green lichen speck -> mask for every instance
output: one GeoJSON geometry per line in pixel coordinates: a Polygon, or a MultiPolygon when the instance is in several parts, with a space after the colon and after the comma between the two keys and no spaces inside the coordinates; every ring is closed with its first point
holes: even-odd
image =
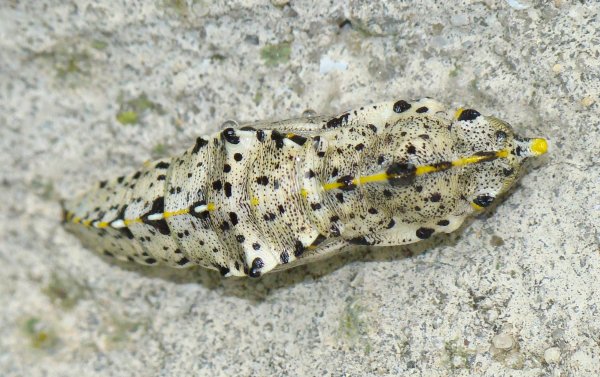
{"type": "Polygon", "coordinates": [[[291,50],[291,42],[284,42],[279,44],[271,44],[267,45],[261,49],[260,54],[266,66],[276,66],[280,64],[286,63],[290,60],[291,50]]]}
{"type": "Polygon", "coordinates": [[[119,112],[116,116],[117,121],[122,124],[125,125],[137,124],[139,120],[139,116],[137,112],[133,111],[121,111],[123,112],[119,112]]]}
{"type": "Polygon", "coordinates": [[[120,97],[118,102],[121,102],[120,110],[116,115],[116,120],[123,125],[130,125],[139,123],[141,115],[146,111],[152,111],[160,114],[164,114],[164,111],[161,105],[150,100],[144,92],[137,97],[130,100],[124,101],[120,97]]]}
{"type": "Polygon", "coordinates": [[[93,40],[91,43],[91,47],[97,50],[103,50],[107,48],[108,47],[108,43],[104,41],[100,40],[93,40]]]}
{"type": "Polygon", "coordinates": [[[151,153],[153,158],[157,159],[160,158],[165,157],[169,154],[168,152],[168,148],[162,143],[158,143],[152,147],[151,153]]]}
{"type": "Polygon", "coordinates": [[[342,313],[339,326],[339,331],[342,338],[352,345],[362,345],[365,353],[370,353],[371,347],[368,341],[367,332],[367,323],[363,320],[364,312],[364,307],[357,301],[353,301],[348,304],[342,313]]]}
{"type": "Polygon", "coordinates": [[[23,330],[28,338],[30,339],[31,346],[36,349],[50,349],[58,343],[58,339],[52,330],[45,325],[40,318],[36,317],[30,317],[24,322],[23,326],[23,330]]]}
{"type": "Polygon", "coordinates": [[[80,282],[68,276],[55,274],[52,274],[47,285],[41,291],[54,303],[59,305],[65,309],[70,309],[74,307],[78,301],[85,297],[86,289],[80,282]]]}

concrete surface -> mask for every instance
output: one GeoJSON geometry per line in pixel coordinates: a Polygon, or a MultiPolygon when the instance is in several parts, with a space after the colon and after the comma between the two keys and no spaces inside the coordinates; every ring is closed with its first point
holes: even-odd
{"type": "Polygon", "coordinates": [[[236,376],[300,375],[511,376],[594,376],[600,374],[600,168],[600,58],[598,2],[487,0],[477,2],[395,1],[350,1],[346,2],[161,0],[135,1],[2,1],[0,5],[0,160],[1,167],[0,260],[0,371],[3,376],[169,376],[181,375],[236,376]],[[546,136],[552,143],[551,154],[530,169],[510,196],[492,212],[477,218],[457,234],[406,247],[358,250],[324,262],[253,280],[222,280],[216,273],[199,270],[176,271],[114,264],[88,251],[61,228],[59,200],[85,189],[95,181],[131,171],[148,159],[183,151],[200,134],[215,131],[224,120],[278,119],[300,115],[306,108],[327,114],[376,101],[430,96],[453,105],[464,104],[508,120],[525,136],[546,136]]]}

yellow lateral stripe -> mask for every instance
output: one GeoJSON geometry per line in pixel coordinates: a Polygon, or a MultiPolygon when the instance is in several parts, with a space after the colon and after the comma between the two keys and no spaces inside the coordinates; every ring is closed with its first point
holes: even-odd
{"type": "Polygon", "coordinates": [[[129,226],[131,224],[137,223],[141,223],[142,221],[142,219],[141,218],[137,218],[135,219],[127,219],[123,221],[125,226],[129,226]]]}
{"type": "Polygon", "coordinates": [[[480,211],[484,209],[485,208],[479,205],[474,203],[475,202],[470,202],[471,207],[476,210],[480,211]]]}
{"type": "Polygon", "coordinates": [[[304,198],[308,197],[308,190],[304,188],[301,189],[301,194],[304,198]]]}
{"type": "Polygon", "coordinates": [[[188,214],[190,210],[188,209],[190,208],[184,208],[186,209],[182,209],[170,212],[168,211],[163,213],[163,217],[166,218],[179,215],[188,214]]]}
{"type": "Polygon", "coordinates": [[[100,222],[95,226],[98,228],[105,228],[109,226],[109,223],[107,222],[100,222]]]}
{"type": "Polygon", "coordinates": [[[462,107],[457,109],[454,115],[454,119],[457,120],[458,120],[458,119],[464,110],[462,107]]]}

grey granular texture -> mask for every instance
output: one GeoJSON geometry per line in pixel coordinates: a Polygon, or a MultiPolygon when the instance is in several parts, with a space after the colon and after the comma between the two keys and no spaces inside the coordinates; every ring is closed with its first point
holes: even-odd
{"type": "Polygon", "coordinates": [[[600,374],[600,194],[600,22],[597,2],[487,0],[475,2],[403,1],[226,1],[184,0],[112,1],[4,0],[0,5],[0,366],[2,376],[266,376],[270,375],[539,376],[591,376],[600,374]],[[247,121],[296,117],[307,109],[326,114],[374,102],[430,96],[454,106],[464,105],[509,121],[521,135],[549,138],[551,153],[530,167],[518,186],[502,203],[452,235],[405,247],[357,249],[323,262],[251,280],[225,280],[212,271],[147,268],[111,262],[87,250],[61,227],[60,198],[69,198],[99,180],[131,172],[147,160],[184,151],[199,135],[216,131],[225,120],[247,121]]]}

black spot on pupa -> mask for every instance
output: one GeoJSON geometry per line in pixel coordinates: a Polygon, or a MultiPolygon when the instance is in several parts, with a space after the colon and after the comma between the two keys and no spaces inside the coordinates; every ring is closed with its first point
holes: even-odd
{"type": "Polygon", "coordinates": [[[285,212],[285,207],[284,209],[283,205],[278,205],[278,210],[280,214],[286,213],[285,212]]]}
{"type": "Polygon", "coordinates": [[[336,193],[335,196],[339,203],[344,203],[344,197],[343,193],[336,193]]]}
{"type": "Polygon", "coordinates": [[[299,257],[304,253],[305,249],[301,241],[297,240],[295,243],[294,254],[297,257],[299,257]]]}
{"type": "Polygon", "coordinates": [[[364,144],[362,143],[357,144],[354,148],[357,151],[362,151],[364,148],[364,144]]]}
{"type": "Polygon", "coordinates": [[[236,241],[239,243],[243,243],[245,241],[245,237],[242,235],[236,235],[236,241]]]}
{"type": "Polygon", "coordinates": [[[264,186],[268,185],[269,181],[268,177],[266,176],[260,176],[256,178],[256,183],[264,186]]]}
{"type": "Polygon", "coordinates": [[[326,238],[323,234],[319,234],[313,241],[310,246],[312,247],[316,247],[322,243],[326,240],[326,238]]]}
{"type": "Polygon", "coordinates": [[[388,178],[388,182],[393,186],[405,186],[410,184],[414,181],[416,174],[416,168],[413,164],[407,163],[392,163],[386,171],[388,178]]]}
{"type": "Polygon", "coordinates": [[[313,211],[314,210],[318,210],[322,208],[321,204],[319,203],[311,203],[310,205],[313,211]]]}
{"type": "Polygon", "coordinates": [[[167,169],[170,165],[169,163],[162,161],[158,163],[155,166],[156,169],[167,169]]]}
{"type": "Polygon", "coordinates": [[[202,148],[208,144],[208,141],[200,137],[199,136],[196,140],[196,142],[192,151],[192,154],[197,154],[201,148],[202,148]]]}
{"type": "Polygon", "coordinates": [[[263,142],[265,138],[265,134],[263,130],[257,130],[256,132],[256,136],[258,141],[263,142]]]}
{"type": "Polygon", "coordinates": [[[411,105],[407,102],[403,100],[401,100],[394,103],[393,107],[393,111],[397,113],[401,113],[411,108],[411,105]]]}
{"type": "Polygon", "coordinates": [[[229,212],[229,217],[231,222],[234,226],[238,224],[238,217],[236,213],[234,212],[229,212]]]}
{"type": "Polygon", "coordinates": [[[268,212],[263,217],[265,221],[272,221],[276,219],[276,215],[274,213],[268,212]]]}
{"type": "Polygon", "coordinates": [[[189,259],[185,258],[187,257],[182,257],[179,261],[175,262],[180,266],[183,266],[189,263],[189,259]]]}
{"type": "Polygon", "coordinates": [[[153,258],[147,258],[143,261],[148,264],[153,264],[157,263],[157,260],[153,258]]]}
{"type": "Polygon", "coordinates": [[[421,134],[417,136],[424,140],[428,140],[430,139],[429,135],[425,134],[421,134]]]}
{"type": "Polygon", "coordinates": [[[221,137],[224,139],[228,142],[232,144],[237,144],[241,141],[239,137],[236,133],[235,129],[231,128],[227,128],[221,132],[221,137]]]}
{"type": "Polygon", "coordinates": [[[514,169],[510,168],[504,168],[503,170],[503,174],[505,177],[509,177],[510,176],[514,173],[514,169]]]}
{"type": "Polygon", "coordinates": [[[475,119],[481,115],[480,113],[475,110],[471,109],[464,109],[460,114],[458,118],[458,121],[470,121],[475,119]]]}
{"type": "Polygon", "coordinates": [[[422,192],[423,188],[423,186],[418,185],[416,186],[415,187],[415,191],[418,192],[422,192]]]}
{"type": "Polygon", "coordinates": [[[160,214],[164,213],[164,197],[157,197],[153,202],[150,211],[149,211],[141,217],[142,222],[153,227],[163,235],[170,235],[170,229],[165,219],[163,218],[156,220],[150,220],[149,217],[154,214],[160,214]]]}
{"type": "Polygon", "coordinates": [[[134,237],[133,234],[129,228],[125,227],[121,228],[119,228],[119,233],[120,231],[123,235],[131,240],[135,238],[134,237]]]}
{"type": "Polygon", "coordinates": [[[416,149],[414,145],[408,145],[406,149],[407,153],[410,154],[416,154],[416,149]]]}
{"type": "Polygon", "coordinates": [[[492,204],[495,198],[493,196],[487,195],[483,194],[485,195],[480,195],[476,197],[472,202],[481,207],[487,207],[492,204]]]}
{"type": "Polygon", "coordinates": [[[288,139],[301,146],[304,145],[307,140],[308,139],[304,137],[299,135],[294,134],[289,136],[288,135],[288,139]]]}
{"type": "Polygon", "coordinates": [[[386,189],[383,190],[383,195],[387,198],[391,198],[392,196],[392,192],[390,190],[386,189]]]}
{"type": "Polygon", "coordinates": [[[283,136],[277,131],[273,130],[272,132],[271,130],[271,139],[274,143],[275,141],[276,148],[280,149],[284,147],[283,136]]]}
{"type": "Polygon", "coordinates": [[[445,220],[441,220],[437,222],[437,225],[442,226],[446,226],[450,224],[450,222],[449,221],[444,219],[445,220]]]}
{"type": "Polygon", "coordinates": [[[331,119],[331,120],[326,123],[326,127],[324,128],[336,128],[348,123],[347,122],[349,117],[349,113],[345,113],[339,117],[331,119]]]}
{"type": "Polygon", "coordinates": [[[117,181],[120,185],[124,180],[124,176],[120,176],[117,178],[117,181]]]}
{"type": "Polygon", "coordinates": [[[224,164],[223,168],[223,172],[225,173],[229,173],[231,170],[231,165],[227,164],[224,164]]]}
{"type": "Polygon", "coordinates": [[[358,245],[371,245],[374,243],[368,240],[363,236],[364,237],[357,237],[346,240],[351,244],[358,245]]]}
{"type": "Polygon", "coordinates": [[[219,180],[217,180],[212,183],[212,188],[217,191],[222,189],[222,182],[219,180]]]}
{"type": "Polygon", "coordinates": [[[285,264],[289,262],[289,253],[287,251],[283,251],[280,255],[280,257],[281,263],[285,264]]]}
{"type": "Polygon", "coordinates": [[[261,247],[262,246],[258,243],[253,243],[252,246],[254,250],[259,250],[261,247]]]}
{"type": "Polygon", "coordinates": [[[261,275],[260,268],[261,270],[264,266],[264,261],[260,258],[256,257],[252,262],[252,264],[249,271],[248,276],[255,278],[259,277],[261,275]]]}
{"type": "Polygon", "coordinates": [[[336,178],[339,173],[339,171],[337,167],[334,167],[331,173],[331,177],[336,178]]]}
{"type": "Polygon", "coordinates": [[[434,229],[423,227],[422,227],[418,229],[417,228],[416,235],[419,239],[426,239],[430,238],[433,233],[434,233],[434,229]]]}
{"type": "Polygon", "coordinates": [[[221,276],[226,276],[230,271],[230,269],[228,267],[215,264],[212,265],[218,269],[221,276]]]}
{"type": "Polygon", "coordinates": [[[220,229],[223,231],[227,231],[230,230],[230,224],[226,221],[225,221],[220,225],[220,229]]]}
{"type": "Polygon", "coordinates": [[[437,193],[432,193],[429,198],[431,201],[432,202],[439,202],[441,199],[441,194],[436,192],[437,193]]]}
{"type": "Polygon", "coordinates": [[[394,219],[392,218],[388,224],[387,224],[386,228],[389,229],[393,228],[394,227],[396,223],[394,219]]]}
{"type": "Polygon", "coordinates": [[[158,180],[156,181],[162,181],[166,179],[166,176],[163,174],[159,175],[158,175],[156,179],[158,180]]]}
{"type": "Polygon", "coordinates": [[[224,190],[226,197],[231,197],[232,195],[232,187],[231,183],[227,182],[225,182],[224,186],[224,190]]]}
{"type": "Polygon", "coordinates": [[[103,254],[106,256],[110,257],[114,257],[114,254],[107,250],[105,250],[104,249],[103,254]]]}
{"type": "Polygon", "coordinates": [[[312,169],[308,169],[310,170],[304,175],[308,178],[313,178],[315,177],[315,173],[312,169]]]}
{"type": "Polygon", "coordinates": [[[377,128],[376,126],[372,124],[368,124],[367,126],[371,131],[372,129],[373,133],[376,133],[378,129],[377,128]]]}
{"type": "Polygon", "coordinates": [[[201,212],[196,212],[196,207],[201,207],[206,205],[206,201],[202,200],[192,204],[189,208],[189,214],[190,214],[195,217],[206,220],[209,216],[209,211],[205,210],[201,212]]]}
{"type": "Polygon", "coordinates": [[[234,157],[234,160],[238,162],[242,160],[243,158],[242,154],[240,153],[235,153],[233,157],[234,157]]]}
{"type": "Polygon", "coordinates": [[[352,190],[356,188],[356,185],[353,183],[354,177],[350,175],[347,175],[340,178],[336,181],[338,183],[342,185],[338,188],[344,191],[348,191],[352,190]]]}
{"type": "Polygon", "coordinates": [[[368,213],[371,214],[375,215],[376,214],[378,213],[377,209],[372,207],[368,209],[368,213]]]}
{"type": "Polygon", "coordinates": [[[134,179],[138,179],[141,175],[141,171],[137,171],[133,176],[132,178],[134,179]]]}
{"type": "Polygon", "coordinates": [[[424,106],[419,108],[415,111],[418,113],[426,113],[428,110],[428,108],[424,106]]]}
{"type": "Polygon", "coordinates": [[[105,180],[101,181],[99,183],[99,188],[103,188],[107,185],[107,181],[105,180]]]}

